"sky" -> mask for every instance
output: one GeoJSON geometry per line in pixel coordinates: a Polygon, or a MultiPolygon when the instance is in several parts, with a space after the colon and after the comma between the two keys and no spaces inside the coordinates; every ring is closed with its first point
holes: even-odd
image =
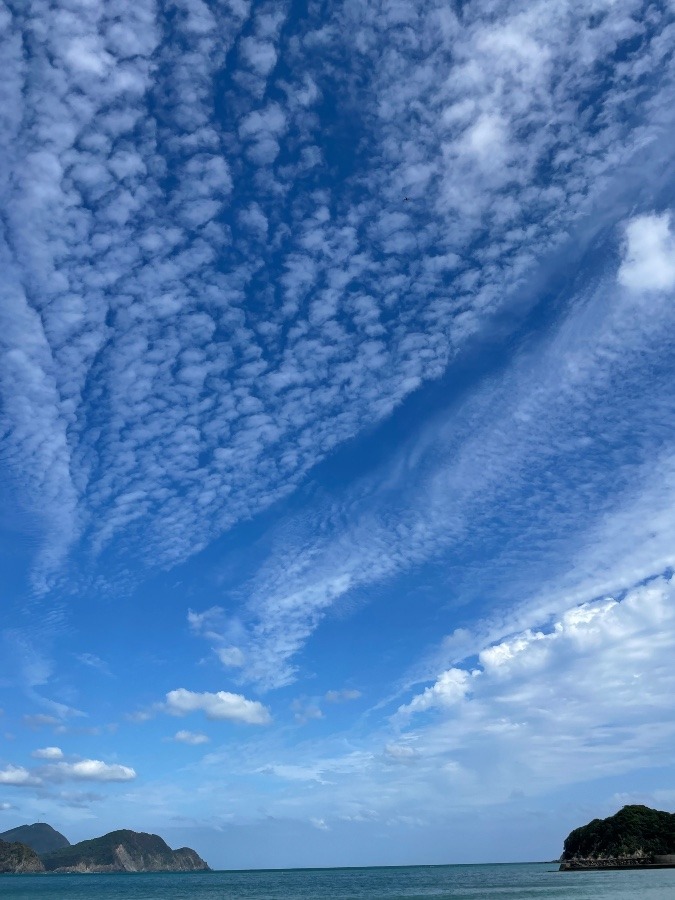
{"type": "Polygon", "coordinates": [[[448,863],[554,859],[569,829],[635,801],[675,811],[675,64],[674,0],[311,0],[0,0],[0,831],[41,819],[76,841],[124,827],[161,834],[172,846],[191,845],[215,868],[448,863]]]}

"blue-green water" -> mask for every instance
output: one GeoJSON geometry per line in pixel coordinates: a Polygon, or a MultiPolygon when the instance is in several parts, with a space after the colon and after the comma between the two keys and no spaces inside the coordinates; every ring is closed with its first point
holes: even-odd
{"type": "Polygon", "coordinates": [[[563,900],[675,900],[675,869],[662,870],[558,873],[554,864],[519,864],[515,865],[489,865],[227,872],[176,874],[49,875],[0,876],[0,900],[126,900],[284,900],[447,900],[563,900]]]}

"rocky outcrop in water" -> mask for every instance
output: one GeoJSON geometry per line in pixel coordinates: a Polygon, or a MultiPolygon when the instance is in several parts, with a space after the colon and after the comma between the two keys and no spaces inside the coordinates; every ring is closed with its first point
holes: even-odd
{"type": "Polygon", "coordinates": [[[599,869],[622,869],[675,867],[675,814],[651,809],[641,805],[624,806],[617,814],[604,820],[596,819],[572,831],[565,841],[560,863],[560,871],[599,869]]]}
{"type": "Polygon", "coordinates": [[[44,872],[44,866],[37,854],[30,847],[18,842],[7,842],[0,839],[0,873],[7,874],[20,874],[44,872]]]}

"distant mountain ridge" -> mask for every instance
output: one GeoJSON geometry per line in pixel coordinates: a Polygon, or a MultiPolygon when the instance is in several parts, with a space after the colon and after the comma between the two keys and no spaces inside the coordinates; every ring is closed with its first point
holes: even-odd
{"type": "Polygon", "coordinates": [[[0,840],[8,842],[19,842],[34,850],[37,854],[41,855],[70,846],[69,840],[62,834],[46,823],[40,823],[28,825],[21,825],[0,834],[0,840]]]}
{"type": "Polygon", "coordinates": [[[675,814],[652,809],[643,805],[627,805],[614,815],[603,820],[596,819],[572,831],[565,841],[560,863],[560,870],[593,869],[675,867],[675,814]]]}
{"type": "Polygon", "coordinates": [[[174,872],[209,871],[209,866],[193,849],[185,847],[173,850],[157,835],[124,829],[111,832],[100,837],[72,844],[62,835],[44,823],[36,823],[31,826],[21,826],[4,833],[0,838],[22,836],[22,841],[10,843],[0,840],[0,872],[76,872],[86,873],[101,872],[174,872]],[[36,846],[53,846],[47,851],[37,853],[36,846]]]}

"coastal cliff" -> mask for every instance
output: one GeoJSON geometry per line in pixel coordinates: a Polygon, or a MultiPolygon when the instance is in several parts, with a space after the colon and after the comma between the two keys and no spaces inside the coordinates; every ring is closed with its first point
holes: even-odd
{"type": "Polygon", "coordinates": [[[560,871],[599,869],[622,869],[675,867],[675,814],[652,809],[641,805],[624,806],[617,814],[602,820],[596,819],[572,831],[565,841],[560,863],[560,871]]]}
{"type": "Polygon", "coordinates": [[[19,874],[44,872],[44,866],[37,854],[30,847],[18,842],[7,842],[0,839],[0,873],[7,874],[19,874]]]}
{"type": "Polygon", "coordinates": [[[118,830],[97,838],[81,842],[41,856],[46,871],[62,873],[143,872],[173,872],[206,871],[209,867],[194,850],[187,848],[173,850],[157,835],[136,832],[129,830],[118,830]]]}

